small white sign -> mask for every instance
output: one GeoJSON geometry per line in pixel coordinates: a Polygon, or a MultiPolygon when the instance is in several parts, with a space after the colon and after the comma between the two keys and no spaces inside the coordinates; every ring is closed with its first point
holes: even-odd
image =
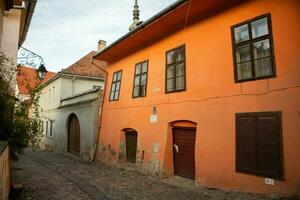
{"type": "Polygon", "coordinates": [[[153,153],[158,153],[159,147],[159,143],[154,143],[153,148],[153,153]]]}
{"type": "Polygon", "coordinates": [[[272,185],[274,185],[274,179],[266,178],[265,179],[265,184],[270,185],[274,186],[272,185]]]}
{"type": "Polygon", "coordinates": [[[154,91],[155,93],[160,92],[160,88],[154,88],[154,91]]]}
{"type": "Polygon", "coordinates": [[[150,117],[150,122],[153,123],[157,123],[157,114],[151,114],[150,117]]]}

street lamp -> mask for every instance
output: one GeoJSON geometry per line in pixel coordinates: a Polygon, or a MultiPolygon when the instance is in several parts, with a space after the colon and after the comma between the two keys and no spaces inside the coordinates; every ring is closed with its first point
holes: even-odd
{"type": "Polygon", "coordinates": [[[47,72],[43,59],[41,56],[23,47],[20,47],[18,58],[17,58],[19,66],[20,65],[25,65],[30,66],[35,68],[37,72],[38,76],[39,79],[42,80],[44,79],[47,72]],[[36,69],[37,67],[38,66],[39,66],[38,69],[36,69]]]}
{"type": "Polygon", "coordinates": [[[42,63],[37,70],[39,79],[42,80],[44,79],[47,72],[47,71],[43,63],[42,63]]]}

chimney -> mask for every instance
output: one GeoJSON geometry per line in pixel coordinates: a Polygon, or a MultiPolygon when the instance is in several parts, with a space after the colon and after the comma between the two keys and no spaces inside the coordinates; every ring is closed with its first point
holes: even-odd
{"type": "Polygon", "coordinates": [[[98,45],[98,52],[99,52],[106,48],[106,41],[102,40],[99,40],[98,45]]]}

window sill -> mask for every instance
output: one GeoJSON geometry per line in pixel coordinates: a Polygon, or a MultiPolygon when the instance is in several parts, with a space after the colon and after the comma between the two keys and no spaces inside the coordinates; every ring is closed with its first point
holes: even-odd
{"type": "Polygon", "coordinates": [[[235,83],[239,83],[250,82],[261,80],[268,79],[276,78],[276,75],[269,75],[271,76],[266,76],[253,79],[249,79],[239,80],[235,79],[235,83]]]}
{"type": "Polygon", "coordinates": [[[269,178],[279,181],[285,181],[284,176],[283,178],[283,174],[281,177],[277,177],[267,174],[259,173],[250,171],[242,170],[236,170],[236,173],[239,173],[245,175],[255,176],[263,178],[269,178]]]}

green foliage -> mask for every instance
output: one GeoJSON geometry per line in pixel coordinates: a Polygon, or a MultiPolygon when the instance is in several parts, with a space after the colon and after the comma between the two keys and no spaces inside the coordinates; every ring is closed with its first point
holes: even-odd
{"type": "Polygon", "coordinates": [[[30,95],[30,99],[25,101],[18,101],[14,96],[13,88],[15,83],[16,68],[12,60],[8,59],[4,54],[0,52],[0,140],[4,140],[8,141],[10,145],[11,155],[12,160],[16,161],[18,158],[18,154],[23,153],[24,148],[30,145],[34,148],[38,148],[39,144],[42,134],[41,126],[41,122],[39,114],[39,89],[31,90],[30,95]]]}

